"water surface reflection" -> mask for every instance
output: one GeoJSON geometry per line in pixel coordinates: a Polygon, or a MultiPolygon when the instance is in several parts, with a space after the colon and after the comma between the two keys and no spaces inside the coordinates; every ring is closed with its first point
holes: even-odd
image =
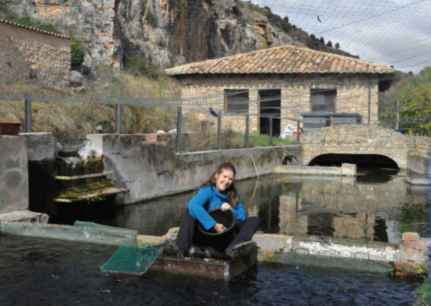
{"type": "MultiPolygon", "coordinates": [[[[380,172],[364,172],[358,178],[322,177],[265,176],[257,179],[238,182],[238,188],[250,215],[258,215],[261,219],[261,231],[268,233],[281,233],[300,236],[307,235],[314,235],[353,239],[399,243],[402,232],[413,230],[427,236],[430,232],[427,224],[429,212],[430,194],[429,189],[412,189],[404,181],[404,175],[380,169],[380,172]]],[[[185,204],[194,193],[185,193],[118,209],[115,219],[110,222],[116,225],[137,229],[143,233],[160,235],[165,233],[170,227],[178,225],[185,210],[185,204]]]]}

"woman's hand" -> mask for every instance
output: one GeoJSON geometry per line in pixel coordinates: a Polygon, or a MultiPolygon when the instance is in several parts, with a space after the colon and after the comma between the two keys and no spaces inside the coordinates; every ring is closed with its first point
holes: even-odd
{"type": "Polygon", "coordinates": [[[225,231],[225,226],[222,224],[217,223],[214,227],[214,229],[217,233],[221,233],[225,231]]]}
{"type": "Polygon", "coordinates": [[[221,209],[222,211],[226,211],[232,209],[232,206],[228,203],[224,202],[226,203],[224,203],[221,205],[221,209]]]}

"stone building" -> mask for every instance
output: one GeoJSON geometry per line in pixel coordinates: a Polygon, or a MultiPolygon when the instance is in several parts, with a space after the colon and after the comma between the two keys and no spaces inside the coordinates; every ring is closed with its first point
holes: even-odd
{"type": "Polygon", "coordinates": [[[70,41],[68,37],[57,33],[49,32],[32,27],[22,26],[12,22],[0,19],[0,82],[5,83],[35,79],[39,80],[41,83],[51,87],[63,87],[68,85],[71,62],[71,58],[70,41]]]}
{"type": "Polygon", "coordinates": [[[313,50],[303,47],[291,45],[285,45],[271,48],[221,58],[192,63],[167,69],[166,73],[180,82],[183,101],[183,108],[186,112],[191,104],[199,104],[224,112],[223,122],[234,129],[243,130],[246,114],[250,114],[250,130],[266,134],[269,130],[269,122],[271,117],[273,134],[277,135],[291,126],[296,126],[296,120],[302,119],[303,113],[325,113],[334,114],[347,113],[357,115],[361,124],[378,123],[378,106],[379,92],[387,86],[394,70],[387,65],[373,64],[360,59],[313,50]]]}

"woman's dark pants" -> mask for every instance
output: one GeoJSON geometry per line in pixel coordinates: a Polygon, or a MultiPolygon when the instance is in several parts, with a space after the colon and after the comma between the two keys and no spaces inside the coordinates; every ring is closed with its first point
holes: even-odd
{"type": "Polygon", "coordinates": [[[244,221],[236,224],[232,232],[224,235],[216,236],[207,236],[201,233],[197,227],[198,225],[196,220],[192,218],[187,211],[182,221],[176,243],[181,252],[185,255],[192,245],[203,246],[210,246],[222,252],[227,248],[231,248],[239,243],[251,240],[259,225],[259,217],[249,217],[244,221]]]}

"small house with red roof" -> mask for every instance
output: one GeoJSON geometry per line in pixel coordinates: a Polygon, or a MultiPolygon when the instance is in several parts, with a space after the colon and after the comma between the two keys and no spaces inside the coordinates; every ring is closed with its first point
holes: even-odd
{"type": "MultiPolygon", "coordinates": [[[[297,120],[302,120],[312,117],[314,113],[320,118],[335,118],[337,122],[343,122],[348,114],[359,124],[376,124],[378,120],[379,93],[388,85],[394,72],[390,66],[370,63],[361,59],[313,50],[305,47],[293,45],[285,45],[276,47],[183,65],[167,69],[166,73],[180,82],[184,112],[192,107],[196,108],[196,104],[222,112],[224,127],[229,126],[233,129],[244,131],[245,118],[249,116],[250,130],[268,135],[272,121],[272,133],[276,135],[292,126],[296,127],[297,120]]],[[[329,124],[325,122],[322,126],[329,124]]]]}

